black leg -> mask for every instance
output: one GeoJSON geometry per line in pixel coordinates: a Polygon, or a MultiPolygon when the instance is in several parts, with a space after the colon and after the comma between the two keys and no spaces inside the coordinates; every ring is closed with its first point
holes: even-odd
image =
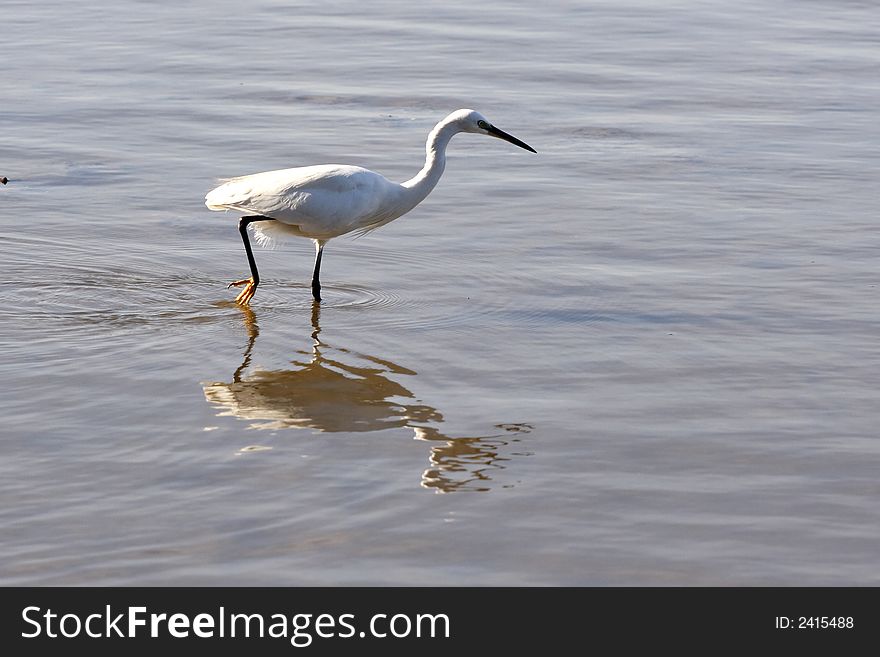
{"type": "Polygon", "coordinates": [[[260,281],[258,271],[247,231],[247,226],[251,223],[259,221],[272,221],[273,219],[263,216],[245,216],[240,219],[239,226],[239,230],[245,249],[251,273],[251,278],[233,282],[227,287],[238,286],[246,286],[236,299],[237,302],[242,305],[247,305],[253,296],[260,281]]]}
{"type": "Polygon", "coordinates": [[[316,241],[316,256],[314,270],[311,284],[313,297],[317,301],[321,301],[320,291],[321,287],[319,279],[322,256],[324,244],[316,241]]]}
{"type": "Polygon", "coordinates": [[[239,231],[241,235],[245,249],[253,280],[254,286],[258,285],[260,281],[258,271],[247,231],[247,226],[251,223],[258,221],[271,221],[271,218],[260,216],[245,216],[240,219],[239,226],[239,231]]]}

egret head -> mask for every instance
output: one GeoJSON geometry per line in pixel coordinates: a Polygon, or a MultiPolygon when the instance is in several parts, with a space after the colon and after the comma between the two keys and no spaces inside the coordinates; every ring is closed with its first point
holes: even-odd
{"type": "Polygon", "coordinates": [[[538,153],[534,149],[515,137],[497,128],[493,125],[481,114],[475,110],[463,109],[454,113],[454,119],[462,131],[487,135],[502,139],[534,153],[538,153]]]}

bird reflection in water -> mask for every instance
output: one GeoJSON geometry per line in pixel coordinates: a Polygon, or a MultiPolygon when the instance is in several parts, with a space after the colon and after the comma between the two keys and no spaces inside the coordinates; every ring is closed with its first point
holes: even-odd
{"type": "Polygon", "coordinates": [[[219,414],[251,421],[251,428],[262,429],[306,428],[326,432],[366,432],[406,426],[413,430],[415,439],[430,443],[430,466],[422,473],[421,486],[440,492],[467,491],[489,491],[493,486],[493,479],[513,457],[529,455],[517,447],[522,435],[532,431],[528,424],[498,424],[493,435],[470,437],[451,437],[442,433],[435,425],[444,421],[438,410],[416,399],[413,393],[393,377],[414,376],[415,372],[387,360],[328,345],[320,340],[320,303],[312,305],[312,350],[298,352],[301,357],[292,361],[290,369],[268,370],[251,367],[252,353],[260,332],[254,311],[246,306],[240,307],[248,333],[248,342],[241,365],[233,373],[232,382],[203,383],[205,399],[220,409],[219,414]]]}

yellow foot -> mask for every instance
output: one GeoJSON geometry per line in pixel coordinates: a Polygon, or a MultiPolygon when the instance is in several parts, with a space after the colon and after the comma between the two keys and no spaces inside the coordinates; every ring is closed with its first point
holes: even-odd
{"type": "Polygon", "coordinates": [[[232,282],[226,288],[244,286],[244,288],[235,299],[236,302],[241,305],[246,306],[254,295],[257,287],[252,277],[250,278],[232,282]]]}

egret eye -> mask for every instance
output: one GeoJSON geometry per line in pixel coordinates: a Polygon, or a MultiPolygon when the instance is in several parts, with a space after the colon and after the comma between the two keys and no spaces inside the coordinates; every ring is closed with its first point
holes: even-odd
{"type": "Polygon", "coordinates": [[[489,125],[484,121],[480,120],[477,123],[478,127],[482,129],[488,129],[489,125]]]}

